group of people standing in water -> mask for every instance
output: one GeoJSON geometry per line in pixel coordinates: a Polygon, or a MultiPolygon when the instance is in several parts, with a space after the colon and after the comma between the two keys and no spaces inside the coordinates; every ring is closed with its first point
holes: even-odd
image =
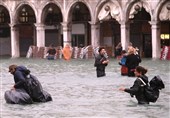
{"type": "MultiPolygon", "coordinates": [[[[118,63],[122,66],[127,68],[127,73],[126,75],[130,77],[135,77],[136,75],[137,79],[135,81],[132,87],[128,88],[124,88],[124,87],[119,88],[120,91],[122,91],[130,93],[131,97],[132,96],[136,95],[135,96],[138,101],[139,104],[149,104],[149,102],[146,98],[143,91],[144,91],[141,86],[142,84],[142,83],[138,78],[141,78],[147,85],[148,83],[148,78],[145,74],[147,73],[147,69],[141,66],[139,66],[139,64],[141,61],[141,59],[137,52],[137,49],[129,45],[127,53],[125,50],[121,51],[122,57],[121,56],[121,61],[118,63]]],[[[104,47],[100,47],[98,51],[99,53],[97,57],[96,56],[94,65],[96,68],[97,77],[101,77],[106,76],[105,69],[106,66],[108,65],[109,61],[106,51],[104,47]]]]}
{"type": "MultiPolygon", "coordinates": [[[[147,71],[148,70],[141,66],[139,66],[139,64],[141,61],[141,59],[137,52],[137,49],[129,45],[127,53],[125,50],[121,51],[122,57],[120,62],[118,63],[123,67],[127,67],[127,76],[132,77],[137,77],[132,87],[128,88],[120,87],[119,90],[122,91],[129,93],[130,93],[131,96],[135,96],[139,104],[149,104],[149,102],[144,94],[144,89],[142,86],[142,82],[143,80],[146,84],[147,86],[148,82],[148,78],[146,75],[147,71]],[[142,80],[142,81],[140,80],[141,78],[142,80]]],[[[15,83],[13,87],[12,86],[12,90],[18,89],[22,89],[23,90],[27,93],[29,94],[33,101],[44,102],[51,101],[52,99],[51,95],[46,92],[43,90],[41,85],[37,79],[32,75],[31,75],[29,70],[25,67],[24,66],[10,65],[9,67],[9,71],[14,77],[14,81],[15,83]],[[33,90],[31,89],[35,87],[34,83],[36,83],[37,81],[38,88],[33,90]],[[31,78],[29,87],[27,86],[27,82],[29,84],[28,78],[31,78]],[[32,90],[32,94],[30,91],[30,90],[32,90]],[[39,90],[38,91],[38,92],[35,91],[39,90]]],[[[94,66],[96,67],[96,71],[97,77],[101,77],[106,76],[105,69],[106,67],[109,63],[109,61],[107,53],[104,47],[99,47],[98,51],[98,55],[95,58],[94,66]]],[[[64,53],[69,53],[66,51],[70,50],[70,48],[67,44],[63,50],[64,53]]],[[[11,102],[10,97],[11,99],[9,92],[8,93],[6,99],[7,102],[11,102]]],[[[71,56],[66,54],[66,59],[67,61],[69,58],[67,56],[71,56]]],[[[48,51],[48,53],[55,52],[54,49],[52,52],[48,51]]],[[[51,56],[49,56],[49,59],[51,59],[51,56]]],[[[54,48],[49,48],[52,49],[54,48]]]]}
{"type": "MultiPolygon", "coordinates": [[[[66,44],[62,50],[63,58],[66,60],[70,60],[71,58],[72,53],[72,49],[70,45],[68,44],[66,44]]],[[[53,45],[51,44],[49,47],[49,48],[47,52],[46,57],[48,60],[52,60],[56,59],[56,52],[57,52],[53,45]]]]}
{"type": "MultiPolygon", "coordinates": [[[[124,75],[128,75],[130,77],[134,77],[135,75],[134,70],[135,72],[136,67],[140,65],[138,64],[142,62],[140,61],[142,61],[140,56],[137,51],[138,51],[138,49],[131,46],[129,46],[128,49],[128,51],[122,50],[121,52],[121,56],[120,60],[119,65],[121,65],[121,74],[124,75]],[[127,72],[124,72],[125,71],[127,72]]],[[[95,61],[94,66],[96,67],[97,77],[101,77],[106,75],[105,72],[105,67],[108,65],[109,61],[107,54],[107,53],[104,47],[100,47],[98,51],[99,55],[95,57],[95,61]]]]}

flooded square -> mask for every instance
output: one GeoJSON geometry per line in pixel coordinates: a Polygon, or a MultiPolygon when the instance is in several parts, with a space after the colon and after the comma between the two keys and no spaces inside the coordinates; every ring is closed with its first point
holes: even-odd
{"type": "Polygon", "coordinates": [[[120,65],[118,64],[119,60],[114,59],[110,57],[110,62],[106,69],[106,77],[96,78],[96,69],[94,66],[94,59],[73,59],[69,61],[66,61],[62,59],[54,60],[49,61],[45,59],[32,59],[20,58],[16,59],[6,58],[1,58],[0,63],[1,68],[0,71],[1,93],[0,100],[1,104],[0,108],[0,117],[3,118],[69,118],[110,118],[169,118],[170,116],[170,65],[169,61],[165,61],[148,59],[142,59],[140,65],[145,67],[148,69],[148,73],[146,74],[149,78],[149,80],[156,75],[160,75],[165,85],[165,89],[161,90],[160,95],[156,103],[152,103],[146,106],[137,104],[137,100],[135,98],[131,98],[128,93],[123,93],[117,89],[122,86],[127,87],[131,87],[136,78],[134,77],[121,76],[120,71],[120,65]],[[14,83],[13,77],[8,71],[8,66],[12,64],[23,65],[27,67],[31,70],[31,73],[37,77],[41,83],[44,89],[50,93],[53,99],[53,101],[45,103],[38,103],[30,105],[12,105],[5,102],[4,96],[4,92],[12,87],[14,83]]]}

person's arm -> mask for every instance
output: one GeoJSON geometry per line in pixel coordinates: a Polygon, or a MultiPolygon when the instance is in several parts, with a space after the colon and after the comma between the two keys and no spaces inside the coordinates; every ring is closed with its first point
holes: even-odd
{"type": "Polygon", "coordinates": [[[19,82],[15,83],[14,88],[18,88],[24,84],[25,82],[25,78],[22,72],[20,71],[16,71],[14,76],[16,76],[14,77],[18,79],[18,81],[19,82]]]}
{"type": "Polygon", "coordinates": [[[106,60],[102,61],[102,65],[103,63],[106,67],[108,65],[109,61],[107,58],[106,60]]]}
{"type": "Polygon", "coordinates": [[[125,88],[124,91],[131,94],[135,95],[138,91],[140,86],[139,83],[139,81],[135,80],[137,81],[135,81],[133,86],[129,88],[125,88]]]}
{"type": "Polygon", "coordinates": [[[140,55],[137,55],[138,61],[140,64],[142,61],[140,55]]]}
{"type": "Polygon", "coordinates": [[[56,49],[54,47],[54,56],[56,53],[56,49]]]}
{"type": "Polygon", "coordinates": [[[94,66],[97,67],[97,66],[102,64],[101,60],[100,62],[101,58],[97,57],[95,58],[95,62],[94,66]]]}

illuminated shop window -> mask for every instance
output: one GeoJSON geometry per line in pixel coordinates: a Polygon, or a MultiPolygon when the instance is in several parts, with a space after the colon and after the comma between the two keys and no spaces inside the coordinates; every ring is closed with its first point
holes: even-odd
{"type": "Polygon", "coordinates": [[[161,36],[160,36],[162,40],[169,39],[170,39],[170,34],[161,34],[161,36]]]}
{"type": "Polygon", "coordinates": [[[20,22],[25,23],[27,23],[29,20],[29,15],[25,8],[23,8],[20,14],[20,22]]]}

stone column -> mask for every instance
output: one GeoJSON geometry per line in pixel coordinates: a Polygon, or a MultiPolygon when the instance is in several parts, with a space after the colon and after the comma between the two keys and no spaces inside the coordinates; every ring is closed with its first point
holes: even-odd
{"type": "Polygon", "coordinates": [[[40,23],[37,23],[35,24],[36,28],[37,42],[37,47],[45,47],[45,30],[44,25],[40,23]]]}
{"type": "Polygon", "coordinates": [[[19,32],[18,27],[14,24],[10,24],[11,30],[11,54],[12,58],[15,58],[20,57],[19,41],[19,32]]]}
{"type": "Polygon", "coordinates": [[[121,28],[121,42],[123,49],[123,50],[127,50],[127,48],[129,44],[130,38],[130,34],[129,23],[125,22],[127,21],[122,21],[120,22],[121,28]]]}
{"type": "Polygon", "coordinates": [[[100,24],[96,24],[91,22],[89,22],[91,25],[91,44],[93,47],[97,47],[100,46],[100,40],[99,36],[100,32],[100,24]]]}
{"type": "Polygon", "coordinates": [[[65,22],[61,23],[61,24],[63,28],[63,44],[64,42],[63,46],[66,46],[64,45],[69,44],[71,47],[71,27],[68,22],[65,22]]]}
{"type": "Polygon", "coordinates": [[[161,52],[160,36],[160,27],[157,21],[151,21],[150,24],[151,24],[152,32],[152,58],[156,58],[154,59],[159,58],[160,58],[161,52]]]}
{"type": "Polygon", "coordinates": [[[84,46],[87,46],[88,38],[88,24],[86,23],[82,24],[84,25],[85,31],[84,35],[85,37],[84,46]]]}

